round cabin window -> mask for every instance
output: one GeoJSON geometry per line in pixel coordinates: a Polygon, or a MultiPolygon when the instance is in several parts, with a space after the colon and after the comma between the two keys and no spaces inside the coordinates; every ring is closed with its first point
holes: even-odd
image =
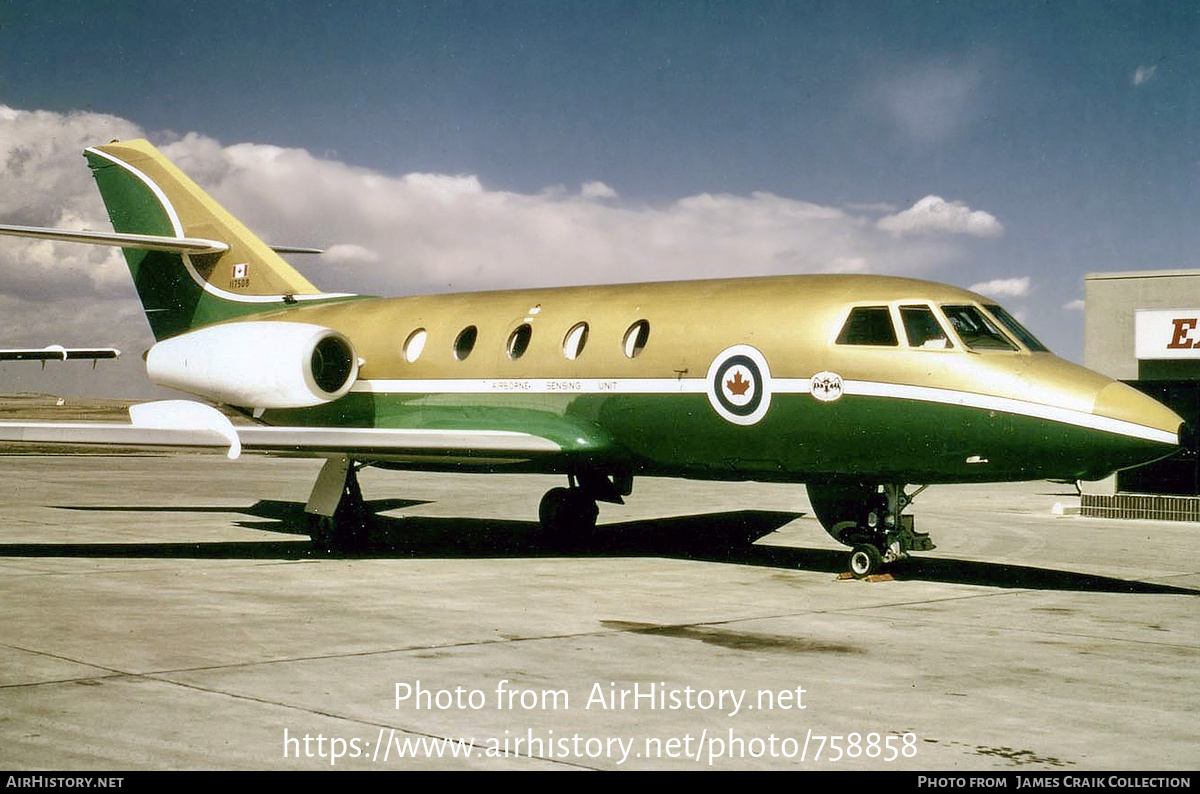
{"type": "Polygon", "coordinates": [[[631,359],[639,355],[644,348],[648,340],[650,329],[649,322],[643,319],[632,324],[625,333],[623,340],[623,349],[626,356],[631,359]]]}
{"type": "Polygon", "coordinates": [[[454,352],[455,358],[461,361],[466,359],[472,351],[476,343],[478,334],[476,326],[472,325],[464,328],[458,335],[455,340],[454,347],[454,352]]]}
{"type": "Polygon", "coordinates": [[[518,359],[525,353],[530,341],[532,332],[531,326],[527,323],[519,326],[509,336],[506,347],[506,351],[509,358],[514,360],[518,359]]]}
{"type": "Polygon", "coordinates": [[[576,359],[582,352],[586,344],[588,336],[588,324],[585,322],[580,322],[575,325],[569,330],[564,338],[563,345],[563,352],[565,357],[570,360],[576,359]]]}
{"type": "Polygon", "coordinates": [[[427,331],[423,328],[418,328],[409,334],[403,345],[403,353],[405,360],[409,363],[415,362],[420,356],[423,351],[427,338],[427,331]]]}

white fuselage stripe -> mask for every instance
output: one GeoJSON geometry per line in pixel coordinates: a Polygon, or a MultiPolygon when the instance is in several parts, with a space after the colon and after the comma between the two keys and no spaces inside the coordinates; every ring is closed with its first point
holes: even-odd
{"type": "Polygon", "coordinates": [[[1035,418],[1164,443],[1178,444],[1178,434],[1074,409],[1009,398],[952,390],[861,381],[846,381],[845,394],[910,400],[967,407],[1035,418]]]}
{"type": "Polygon", "coordinates": [[[569,378],[555,379],[433,379],[411,380],[406,379],[358,380],[350,391],[377,393],[414,394],[441,393],[470,394],[523,393],[652,394],[705,393],[705,381],[700,379],[674,378],[652,378],[590,379],[569,378]]]}
{"type": "MultiPolygon", "coordinates": [[[[351,388],[353,392],[379,394],[555,394],[705,394],[708,386],[704,379],[688,378],[539,379],[517,379],[395,379],[360,380],[351,388]]],[[[946,389],[851,380],[844,383],[844,395],[907,400],[987,410],[1039,419],[1167,444],[1178,444],[1176,433],[1075,409],[1010,398],[946,389]]],[[[811,394],[811,378],[771,378],[767,388],[774,394],[811,394]]]]}

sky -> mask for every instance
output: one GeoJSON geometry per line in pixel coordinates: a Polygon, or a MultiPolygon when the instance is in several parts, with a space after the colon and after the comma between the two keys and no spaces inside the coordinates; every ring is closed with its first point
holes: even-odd
{"type": "MultiPolygon", "coordinates": [[[[73,2],[0,0],[0,223],[99,229],[110,228],[80,151],[115,138],[147,137],[269,243],[323,247],[325,254],[291,259],[321,289],[388,295],[516,287],[815,272],[906,274],[975,289],[997,298],[1060,355],[1083,360],[1083,277],[1090,272],[1194,268],[1200,246],[1200,4],[1156,2],[574,2],[515,0],[504,2],[73,2]]],[[[119,363],[0,364],[0,392],[34,391],[126,397],[150,395],[139,357],[153,341],[116,250],[8,239],[0,242],[0,346],[115,344],[126,352],[119,363]]]]}

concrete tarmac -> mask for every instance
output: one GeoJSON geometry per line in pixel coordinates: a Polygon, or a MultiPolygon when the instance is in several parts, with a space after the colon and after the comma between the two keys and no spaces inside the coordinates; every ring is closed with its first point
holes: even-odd
{"type": "Polygon", "coordinates": [[[0,455],[0,604],[0,766],[10,769],[631,769],[1190,770],[1200,767],[1200,532],[1195,524],[1101,520],[1051,514],[1054,505],[1077,506],[1074,488],[1046,483],[931,487],[914,504],[917,525],[939,545],[883,581],[838,580],[846,555],[811,518],[803,487],[639,479],[627,506],[603,505],[597,538],[566,553],[541,542],[535,519],[539,497],[559,478],[362,472],[363,494],[382,515],[369,550],[349,557],[312,553],[299,516],[320,462],[250,457],[232,463],[217,455],[84,457],[0,455]]]}

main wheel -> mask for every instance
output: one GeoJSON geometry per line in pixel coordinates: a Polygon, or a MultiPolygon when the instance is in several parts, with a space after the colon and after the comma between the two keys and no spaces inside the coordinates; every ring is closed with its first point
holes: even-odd
{"type": "Polygon", "coordinates": [[[314,549],[323,552],[338,552],[357,551],[366,547],[373,518],[363,499],[355,471],[352,467],[347,474],[342,496],[332,517],[306,513],[309,533],[314,549]]]}
{"type": "Polygon", "coordinates": [[[367,546],[370,517],[358,514],[340,512],[332,516],[306,514],[308,532],[314,549],[323,552],[347,552],[358,551],[367,546]]]}
{"type": "Polygon", "coordinates": [[[849,565],[850,573],[857,579],[863,579],[878,572],[882,566],[882,554],[876,546],[864,543],[854,547],[849,556],[849,565]]]}
{"type": "Polygon", "coordinates": [[[550,490],[543,497],[539,506],[539,520],[543,530],[550,539],[557,541],[571,540],[587,536],[594,530],[598,513],[596,503],[579,489],[558,487],[550,490]]]}

